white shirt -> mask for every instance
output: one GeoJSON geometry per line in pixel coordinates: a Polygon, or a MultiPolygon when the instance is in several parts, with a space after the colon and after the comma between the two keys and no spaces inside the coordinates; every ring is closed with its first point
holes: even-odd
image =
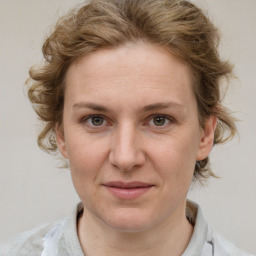
{"type": "MultiPolygon", "coordinates": [[[[59,221],[52,223],[43,225],[37,228],[23,233],[4,243],[0,244],[0,256],[85,256],[82,251],[77,234],[77,215],[82,209],[82,205],[79,203],[70,216],[59,221]]],[[[202,214],[200,207],[196,204],[188,200],[186,214],[188,219],[194,226],[194,230],[190,241],[185,251],[181,256],[249,256],[251,255],[240,250],[234,245],[213,231],[211,227],[207,224],[202,214]]]]}

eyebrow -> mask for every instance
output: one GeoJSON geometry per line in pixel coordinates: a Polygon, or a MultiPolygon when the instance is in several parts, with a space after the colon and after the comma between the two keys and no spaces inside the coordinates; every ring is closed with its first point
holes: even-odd
{"type": "Polygon", "coordinates": [[[105,106],[89,102],[81,102],[74,104],[72,108],[86,108],[91,109],[96,111],[105,112],[110,112],[105,106]]]}
{"type": "MultiPolygon", "coordinates": [[[[184,107],[183,105],[175,102],[163,102],[165,103],[160,102],[162,103],[157,103],[151,104],[144,106],[141,110],[141,112],[146,112],[160,110],[165,109],[169,107],[180,109],[183,109],[184,107]]],[[[103,105],[97,104],[90,102],[78,102],[80,103],[76,103],[71,107],[74,108],[78,108],[78,109],[82,108],[86,108],[101,112],[113,112],[103,105]]]]}
{"type": "Polygon", "coordinates": [[[180,108],[182,109],[183,107],[184,106],[178,103],[172,102],[166,102],[164,103],[156,103],[147,105],[142,108],[142,111],[145,112],[159,110],[165,109],[169,107],[176,108],[180,108]]]}

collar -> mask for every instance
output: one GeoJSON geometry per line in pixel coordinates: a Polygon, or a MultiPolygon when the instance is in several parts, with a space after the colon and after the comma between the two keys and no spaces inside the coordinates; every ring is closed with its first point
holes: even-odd
{"type": "Polygon", "coordinates": [[[187,200],[186,211],[186,215],[188,219],[194,226],[194,230],[192,236],[188,245],[185,251],[182,256],[186,256],[201,255],[204,245],[207,239],[208,229],[208,225],[205,220],[199,205],[189,200],[187,200]]]}

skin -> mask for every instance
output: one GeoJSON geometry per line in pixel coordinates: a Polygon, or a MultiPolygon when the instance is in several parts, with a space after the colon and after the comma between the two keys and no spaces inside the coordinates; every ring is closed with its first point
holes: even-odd
{"type": "Polygon", "coordinates": [[[71,173],[74,186],[84,206],[84,212],[78,223],[78,234],[83,251],[88,256],[99,255],[182,255],[189,242],[193,229],[185,217],[186,197],[192,178],[196,161],[207,157],[212,148],[216,118],[212,116],[205,122],[205,127],[201,128],[198,121],[198,113],[196,101],[192,88],[191,72],[187,65],[164,48],[144,43],[137,43],[110,49],[101,49],[82,58],[70,66],[66,76],[63,121],[61,125],[56,124],[56,136],[59,149],[63,156],[69,160],[71,173]],[[140,181],[153,185],[149,191],[134,199],[123,200],[112,195],[104,184],[111,181],[140,181]]]}

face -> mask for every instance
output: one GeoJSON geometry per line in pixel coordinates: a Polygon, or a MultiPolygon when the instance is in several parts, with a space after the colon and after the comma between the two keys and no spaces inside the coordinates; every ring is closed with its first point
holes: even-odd
{"type": "Polygon", "coordinates": [[[131,232],[150,229],[169,222],[174,222],[181,218],[185,217],[185,205],[186,197],[192,178],[196,161],[204,159],[209,153],[211,149],[215,124],[215,118],[208,118],[204,129],[200,128],[196,102],[192,87],[190,71],[188,66],[165,49],[160,47],[141,43],[110,49],[103,49],[84,57],[77,62],[72,64],[67,73],[62,129],[57,125],[56,132],[58,146],[61,152],[69,161],[74,186],[85,208],[86,214],[96,221],[113,229],[131,232]]]}

